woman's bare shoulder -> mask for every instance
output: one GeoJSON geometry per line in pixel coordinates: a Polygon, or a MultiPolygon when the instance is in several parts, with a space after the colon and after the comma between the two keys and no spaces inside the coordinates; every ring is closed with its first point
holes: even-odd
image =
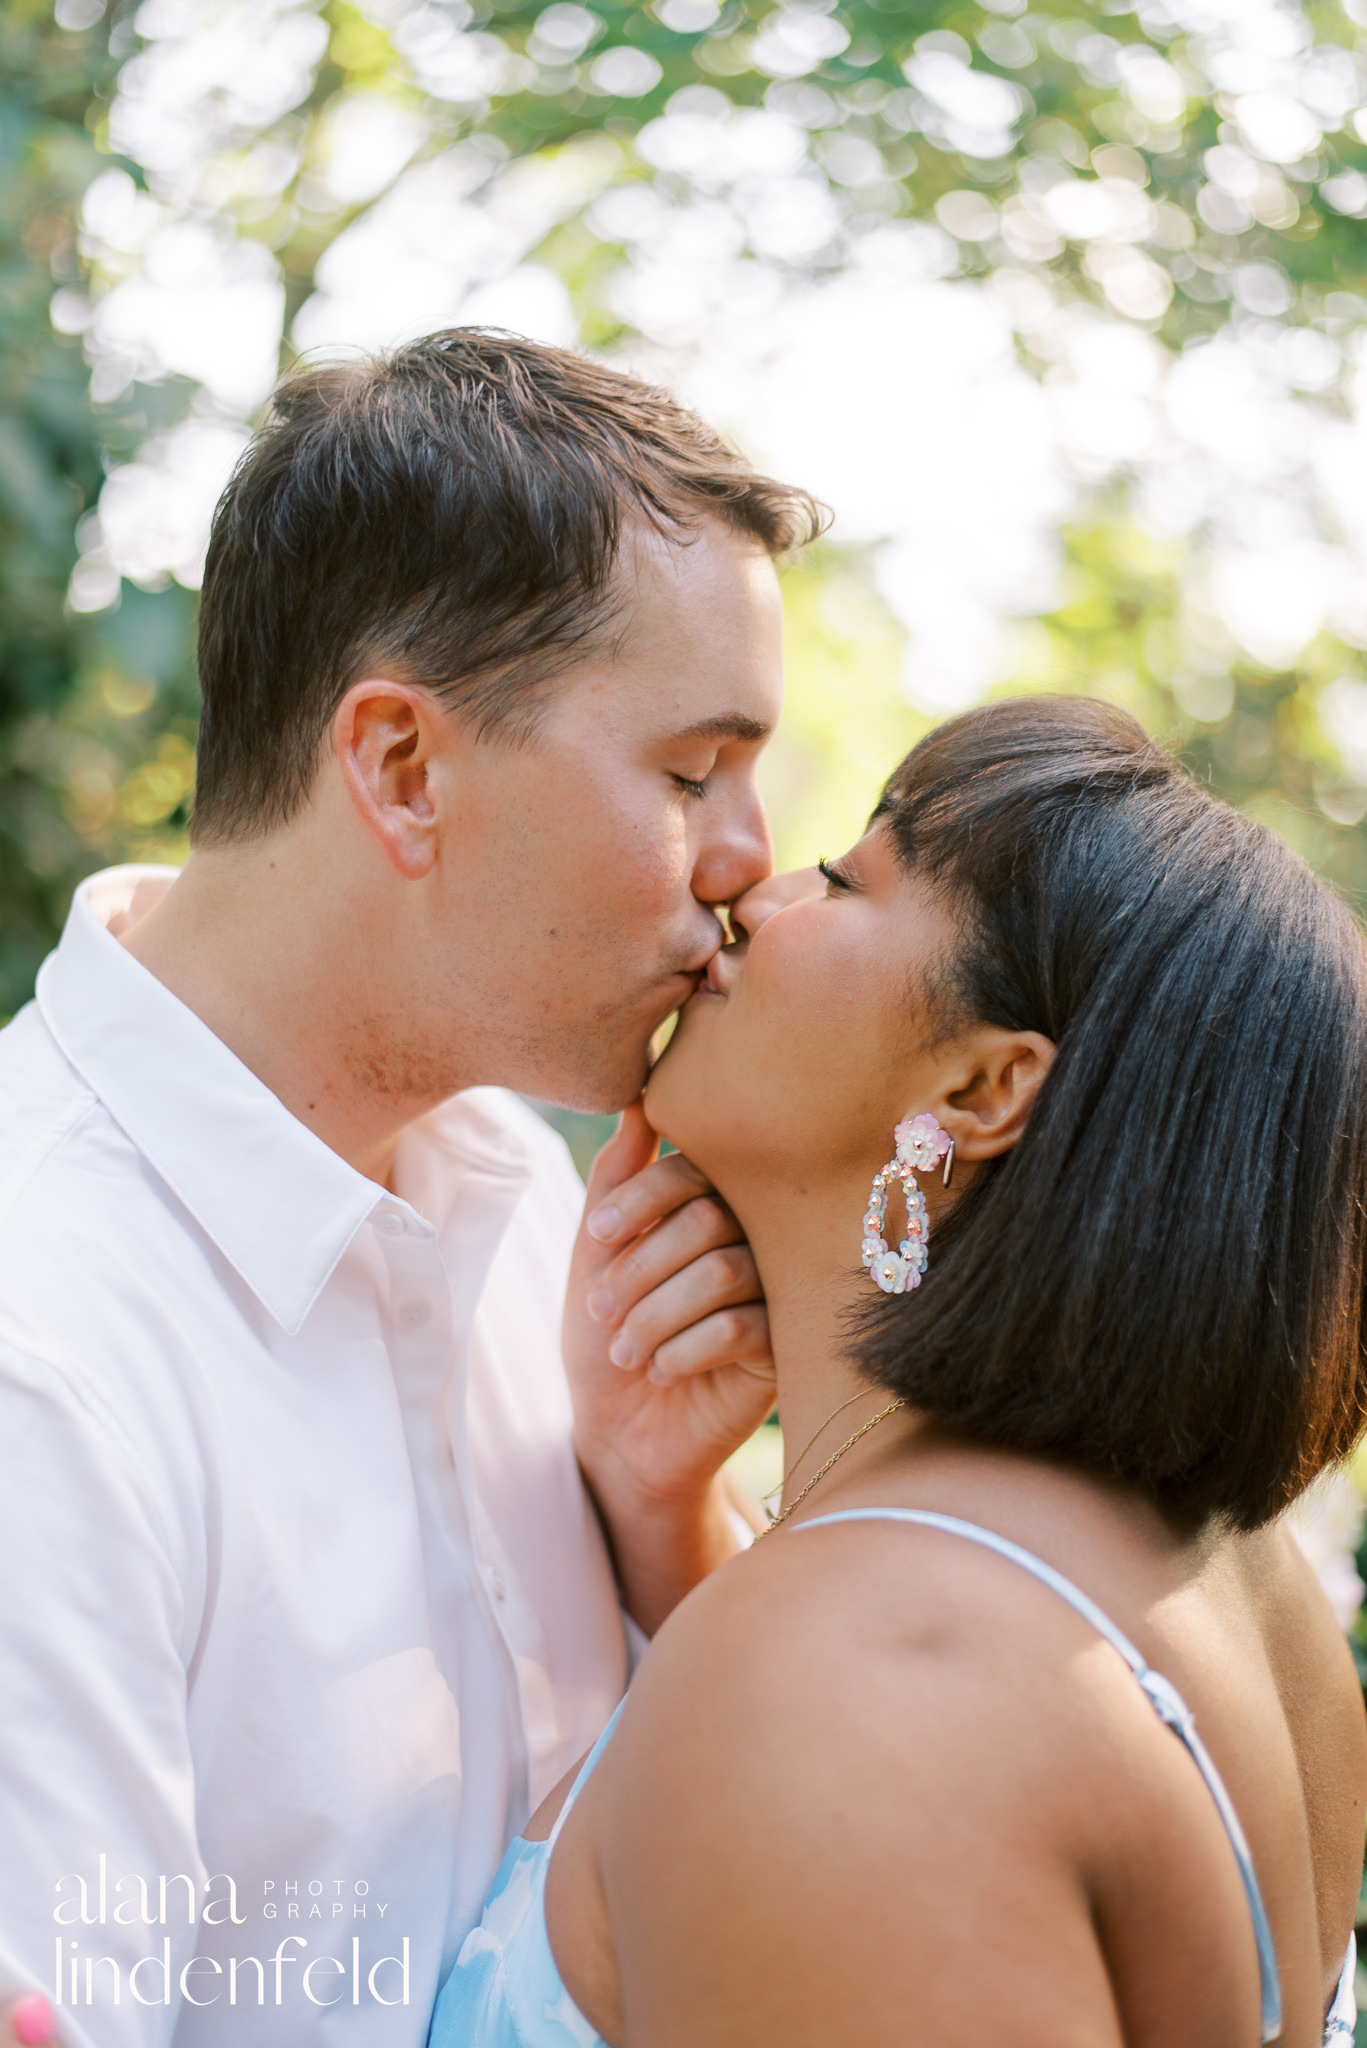
{"type": "Polygon", "coordinates": [[[673,1615],[649,1650],[600,1773],[596,1854],[625,2004],[637,2038],[668,2048],[702,2040],[721,2048],[774,2036],[794,2047],[850,2039],[872,2048],[918,2038],[951,2047],[1001,2034],[1028,2048],[1119,2045],[1110,1988],[1072,1850],[1091,1767],[1010,1644],[1024,1624],[1003,1580],[926,1545],[916,1560],[866,1531],[857,1548],[793,1531],[716,1573],[673,1615]]]}
{"type": "MultiPolygon", "coordinates": [[[[792,2044],[857,2038],[868,2047],[905,2040],[911,2010],[928,2040],[966,2043],[999,2028],[1021,2043],[1118,2042],[1107,1981],[1073,1854],[1094,1767],[1023,1651],[1031,1624],[1018,1587],[940,1545],[909,1548],[864,1532],[856,1547],[796,1531],[766,1541],[701,1586],[661,1630],[637,1677],[615,1740],[600,1767],[598,1861],[627,2010],[640,2014],[639,2037],[668,2044],[705,2038],[720,2048],[774,2033],[792,2044]]],[[[1094,1643],[1072,1640],[1072,1652],[1090,1658],[1094,1643]]],[[[1105,1688],[1113,1675],[1098,1664],[1093,1681],[1105,1688]]]]}
{"type": "MultiPolygon", "coordinates": [[[[1020,1708],[1020,1685],[1033,1662],[1046,1684],[1057,1659],[1028,1655],[1032,1645],[1067,1644],[1104,1650],[1102,1639],[1052,1590],[989,1550],[943,1533],[891,1522],[806,1528],[799,1524],[763,1540],[704,1581],[666,1622],[654,1641],[637,1685],[643,1698],[661,1695],[652,1712],[719,1689],[741,1696],[801,1677],[800,1697],[814,1707],[844,1698],[855,1673],[877,1668],[883,1682],[895,1675],[914,1693],[922,1682],[972,1685],[1008,1669],[1014,1674],[1012,1700],[1020,1708]]],[[[1119,1680],[1124,1668],[1108,1653],[1098,1663],[1119,1680]]],[[[879,1696],[860,1692],[865,1712],[877,1713],[879,1696]]]]}
{"type": "Polygon", "coordinates": [[[776,2033],[794,2048],[856,2038],[866,2048],[916,2039],[951,2048],[1000,2034],[1027,2048],[1117,2048],[1121,2039],[1172,2048],[1224,2048],[1256,2030],[1257,1992],[1242,1885],[1214,1804],[1116,1651],[1055,1592],[980,1547],[892,1524],[787,1532],[722,1569],[685,1601],[651,1646],[592,1790],[594,1864],[626,2010],[652,2048],[733,2048],[776,2033]],[[1118,1919],[1130,1946],[1112,1951],[1106,1929],[1118,1919]]]}

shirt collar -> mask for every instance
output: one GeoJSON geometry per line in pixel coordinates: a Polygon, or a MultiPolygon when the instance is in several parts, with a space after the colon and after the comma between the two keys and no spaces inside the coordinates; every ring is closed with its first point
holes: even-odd
{"type": "Polygon", "coordinates": [[[39,970],[38,1008],[64,1055],[278,1323],[295,1335],[356,1233],[378,1202],[395,1200],[309,1131],[203,1022],[105,930],[105,921],[127,905],[139,880],[176,873],[175,869],[128,865],[96,875],[78,887],[59,946],[39,970]]]}

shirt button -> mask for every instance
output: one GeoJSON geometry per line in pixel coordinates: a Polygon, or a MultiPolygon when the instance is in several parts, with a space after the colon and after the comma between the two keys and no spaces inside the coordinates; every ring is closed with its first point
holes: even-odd
{"type": "Polygon", "coordinates": [[[504,1579],[501,1573],[496,1567],[490,1570],[490,1582],[496,1599],[502,1602],[506,1596],[506,1587],[504,1579]]]}
{"type": "Polygon", "coordinates": [[[375,1226],[378,1231],[386,1236],[395,1237],[404,1233],[405,1225],[403,1217],[398,1212],[381,1210],[375,1218],[375,1226]]]}
{"type": "Polygon", "coordinates": [[[431,1313],[430,1304],[420,1299],[403,1303],[398,1312],[398,1319],[401,1326],[407,1329],[415,1329],[425,1324],[431,1313]]]}

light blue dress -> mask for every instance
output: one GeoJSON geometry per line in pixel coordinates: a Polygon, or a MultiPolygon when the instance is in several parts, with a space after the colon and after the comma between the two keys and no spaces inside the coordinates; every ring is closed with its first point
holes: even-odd
{"type": "MultiPolygon", "coordinates": [[[[428,2048],[607,2048],[566,1992],[549,1946],[543,1897],[551,1854],[570,1811],[609,1740],[622,1709],[620,1704],[582,1767],[548,1840],[535,1844],[516,1838],[495,1877],[480,1924],[467,1938],[436,2003],[428,2048]]],[[[1262,2042],[1275,2041],[1281,2032],[1281,2000],[1276,1956],[1250,1852],[1224,1783],[1195,1729],[1194,1718],[1171,1683],[1149,1667],[1136,1647],[1082,1591],[1032,1553],[975,1524],[927,1511],[874,1507],[827,1515],[793,1525],[792,1532],[851,1521],[890,1520],[934,1528],[979,1544],[1020,1566],[1066,1601],[1118,1651],[1158,1715],[1188,1750],[1215,1804],[1231,1844],[1248,1903],[1259,1960],[1262,2042]]],[[[1339,1985],[1324,2027],[1324,2048],[1349,2048],[1355,2032],[1355,1945],[1351,1937],[1339,1985]]]]}
{"type": "Polygon", "coordinates": [[[469,1933],[437,2001],[429,2035],[429,2048],[607,2048],[600,2037],[575,2006],[563,1984],[548,1944],[543,1894],[552,1851],[572,1807],[610,1739],[626,1701],[620,1703],[581,1768],[549,1838],[538,1843],[515,1838],[491,1884],[480,1926],[469,1933]]]}

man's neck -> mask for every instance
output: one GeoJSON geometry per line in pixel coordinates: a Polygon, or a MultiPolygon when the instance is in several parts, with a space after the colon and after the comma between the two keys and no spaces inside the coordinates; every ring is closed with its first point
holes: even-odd
{"type": "Polygon", "coordinates": [[[286,1109],[358,1171],[386,1186],[404,1127],[454,1090],[444,1074],[422,1086],[422,1062],[405,1056],[393,1012],[391,963],[376,955],[376,919],[345,915],[355,907],[343,876],[318,877],[314,887],[299,860],[256,847],[193,854],[184,870],[149,911],[118,936],[134,957],[196,1015],[276,1095],[286,1109]]]}

